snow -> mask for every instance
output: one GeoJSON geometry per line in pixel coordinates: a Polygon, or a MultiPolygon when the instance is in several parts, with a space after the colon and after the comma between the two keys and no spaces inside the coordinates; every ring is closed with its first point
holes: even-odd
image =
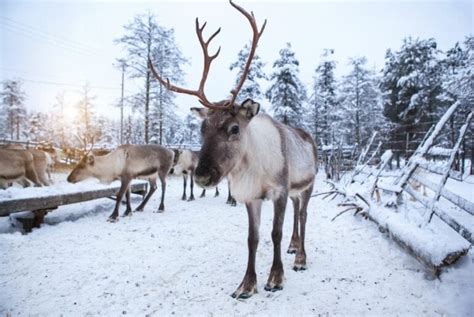
{"type": "MultiPolygon", "coordinates": [[[[144,212],[120,220],[117,224],[105,221],[113,207],[114,201],[104,199],[61,207],[46,216],[46,224],[25,236],[17,232],[0,234],[0,315],[66,315],[70,316],[99,315],[113,316],[122,315],[160,316],[167,315],[293,315],[297,316],[318,315],[428,315],[469,316],[474,308],[471,296],[474,290],[474,257],[469,254],[443,273],[440,279],[429,280],[423,266],[400,249],[394,242],[380,234],[374,224],[359,217],[342,216],[330,222],[340,209],[335,202],[313,198],[309,206],[306,247],[308,256],[308,269],[299,273],[291,270],[295,255],[282,254],[286,278],[284,288],[281,292],[270,293],[262,290],[270,269],[273,253],[271,238],[272,203],[265,203],[262,213],[259,248],[257,254],[257,285],[259,293],[247,300],[236,300],[229,297],[244,276],[247,258],[247,217],[244,206],[231,207],[225,204],[226,197],[207,197],[191,202],[181,201],[182,178],[170,178],[167,187],[165,212],[160,214],[151,212],[159,203],[160,194],[155,194],[144,212]]],[[[285,219],[282,248],[286,248],[290,241],[293,214],[289,202],[285,219]]],[[[315,188],[319,191],[325,190],[320,174],[315,188]]],[[[133,206],[137,205],[139,198],[134,195],[133,206]]],[[[2,224],[8,223],[8,218],[0,218],[2,224]]]]}

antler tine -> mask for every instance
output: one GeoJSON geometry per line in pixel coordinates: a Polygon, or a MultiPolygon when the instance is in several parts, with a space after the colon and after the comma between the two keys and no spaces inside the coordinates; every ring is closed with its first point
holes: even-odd
{"type": "Polygon", "coordinates": [[[196,18],[196,33],[202,49],[204,57],[204,63],[202,77],[199,86],[198,90],[192,90],[176,86],[171,84],[168,78],[165,80],[160,76],[154,67],[150,56],[148,56],[148,66],[151,72],[156,79],[163,85],[168,89],[175,92],[180,93],[196,96],[201,104],[202,104],[206,107],[213,109],[224,109],[228,108],[227,105],[222,105],[222,103],[213,103],[209,101],[205,95],[204,90],[206,80],[209,72],[210,66],[213,60],[219,55],[220,51],[220,47],[214,55],[210,56],[208,52],[208,47],[211,41],[218,35],[221,30],[221,27],[215,32],[211,35],[207,41],[204,40],[202,34],[207,22],[206,22],[200,27],[198,18],[196,18]]]}
{"type": "Polygon", "coordinates": [[[252,44],[247,61],[243,70],[241,78],[239,82],[235,88],[231,90],[232,98],[228,105],[232,105],[235,101],[239,92],[241,89],[250,69],[250,66],[255,53],[258,42],[266,26],[267,20],[265,20],[259,32],[257,25],[255,17],[252,11],[250,14],[244,9],[240,6],[236,4],[231,0],[229,0],[230,4],[247,18],[251,26],[253,33],[252,44]]]}
{"type": "Polygon", "coordinates": [[[204,64],[203,70],[202,77],[200,82],[198,91],[200,95],[199,100],[204,106],[215,109],[221,109],[222,107],[216,105],[208,101],[207,97],[205,96],[204,89],[205,84],[210,68],[212,61],[219,55],[220,51],[220,47],[214,55],[210,56],[208,51],[208,47],[210,43],[220,32],[222,28],[219,28],[211,35],[207,41],[204,40],[203,35],[203,31],[207,23],[206,21],[200,28],[198,18],[196,18],[196,32],[197,36],[202,48],[204,61],[203,62],[203,66],[204,64]]]}

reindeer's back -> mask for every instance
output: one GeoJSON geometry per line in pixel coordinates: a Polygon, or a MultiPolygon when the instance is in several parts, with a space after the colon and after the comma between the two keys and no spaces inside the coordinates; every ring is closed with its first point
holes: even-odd
{"type": "Polygon", "coordinates": [[[174,152],[171,150],[159,145],[123,145],[118,148],[124,152],[127,162],[133,162],[137,169],[141,170],[146,169],[152,170],[153,169],[157,171],[161,169],[169,169],[171,168],[174,156],[174,152]]]}

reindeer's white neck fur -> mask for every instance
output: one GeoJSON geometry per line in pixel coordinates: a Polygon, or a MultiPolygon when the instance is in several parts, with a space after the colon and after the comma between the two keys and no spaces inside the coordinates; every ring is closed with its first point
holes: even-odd
{"type": "Polygon", "coordinates": [[[277,196],[284,189],[278,179],[283,171],[285,160],[282,151],[282,140],[279,132],[272,119],[267,115],[263,114],[259,114],[250,121],[242,137],[242,143],[241,160],[230,173],[229,177],[232,194],[238,202],[249,202],[255,199],[262,198],[272,199],[277,196]]]}
{"type": "Polygon", "coordinates": [[[110,183],[115,180],[119,179],[120,174],[123,169],[126,159],[126,154],[123,150],[119,149],[103,156],[94,156],[94,164],[90,168],[93,177],[97,178],[103,183],[110,183]]]}

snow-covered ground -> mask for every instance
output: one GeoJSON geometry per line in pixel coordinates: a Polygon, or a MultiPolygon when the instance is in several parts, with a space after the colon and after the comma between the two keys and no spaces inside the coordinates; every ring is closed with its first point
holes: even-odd
{"type": "MultiPolygon", "coordinates": [[[[283,291],[272,293],[266,292],[263,288],[269,273],[273,254],[271,238],[272,204],[265,202],[261,220],[259,249],[257,253],[258,294],[247,300],[235,300],[230,296],[244,276],[247,258],[247,217],[244,206],[231,207],[225,204],[226,195],[214,198],[210,190],[207,197],[191,202],[180,201],[182,186],[180,178],[171,178],[168,183],[165,213],[152,213],[159,203],[160,193],[156,193],[143,213],[137,213],[116,223],[107,223],[106,219],[112,210],[114,202],[108,198],[62,207],[46,216],[46,224],[26,236],[18,232],[0,234],[0,316],[9,315],[69,316],[98,315],[112,316],[125,315],[143,316],[194,315],[336,315],[469,316],[474,310],[474,257],[469,254],[443,273],[439,279],[429,280],[422,265],[405,253],[393,242],[383,236],[371,222],[345,214],[330,222],[331,218],[338,213],[337,200],[329,201],[314,198],[310,201],[307,229],[308,270],[300,272],[291,271],[294,255],[283,254],[286,281],[283,291]]],[[[291,204],[288,204],[283,240],[285,250],[291,236],[292,216],[291,204]]],[[[9,218],[0,218],[0,227],[5,227],[9,218]]],[[[316,190],[323,190],[322,180],[318,179],[316,190]]],[[[133,204],[137,205],[140,199],[136,197],[133,204]]]]}

